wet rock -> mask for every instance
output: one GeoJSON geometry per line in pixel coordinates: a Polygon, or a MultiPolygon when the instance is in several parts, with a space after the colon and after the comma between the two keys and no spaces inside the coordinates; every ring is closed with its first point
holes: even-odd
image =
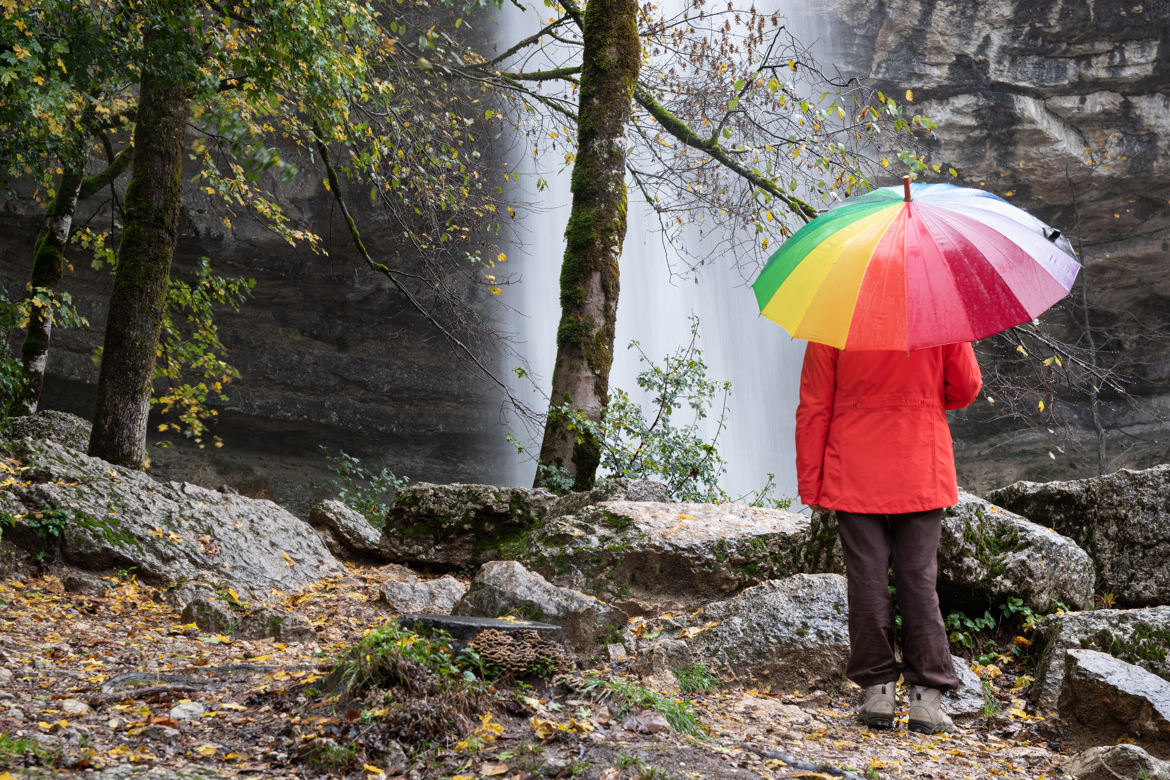
{"type": "Polygon", "coordinates": [[[1004,602],[1011,595],[1022,599],[1025,605],[1040,613],[1053,611],[1059,602],[1075,609],[1091,607],[1093,594],[1093,568],[1088,555],[1072,540],[1038,524],[963,491],[957,505],[945,510],[939,558],[939,598],[946,603],[982,608],[1004,602]]]}
{"type": "Polygon", "coordinates": [[[781,580],[770,580],[747,589],[733,598],[708,605],[677,623],[678,627],[663,631],[664,637],[685,640],[691,658],[702,662],[722,679],[743,686],[806,690],[820,683],[842,679],[849,652],[845,578],[834,574],[798,575],[781,580]]]}
{"type": "Polygon", "coordinates": [[[1048,483],[1018,482],[989,494],[990,499],[1072,538],[1089,553],[1096,569],[1098,592],[1112,594],[1115,605],[1136,607],[1170,604],[1170,568],[1165,565],[1170,556],[1170,508],[1165,500],[1170,488],[1170,463],[1141,471],[1123,470],[1101,477],[1048,483]]]}
{"type": "Polygon", "coordinates": [[[528,544],[528,536],[545,515],[555,496],[541,489],[508,488],[485,485],[442,485],[418,483],[400,489],[391,504],[378,545],[385,560],[413,566],[425,566],[448,571],[469,571],[478,565],[491,560],[518,558],[528,544]]]}
{"type": "Polygon", "coordinates": [[[1066,659],[1065,677],[1057,708],[1061,722],[1072,729],[1074,741],[1090,745],[1113,744],[1122,739],[1132,740],[1151,754],[1162,759],[1170,758],[1170,682],[1107,654],[1088,649],[1070,649],[1065,651],[1066,659]]]}
{"type": "MultiPolygon", "coordinates": [[[[1012,597],[1020,598],[1026,606],[1038,613],[1054,611],[1057,601],[1078,610],[1092,605],[1093,587],[1093,568],[1088,555],[1072,540],[964,491],[960,491],[959,504],[946,510],[943,517],[939,550],[938,592],[945,612],[949,609],[981,612],[1012,597]]],[[[844,572],[834,512],[814,513],[799,555],[804,571],[844,572]]]]}
{"type": "Polygon", "coordinates": [[[973,672],[965,660],[956,656],[952,656],[952,661],[959,680],[959,686],[945,694],[943,699],[946,712],[956,721],[970,720],[984,715],[985,698],[982,680],[973,672]]]}
{"type": "Polygon", "coordinates": [[[1122,660],[1140,667],[1170,682],[1170,660],[1166,651],[1170,646],[1170,605],[1143,609],[1123,610],[1099,610],[1050,616],[1039,623],[1034,644],[1042,650],[1031,695],[1035,705],[1042,713],[1051,712],[1056,706],[1065,675],[1066,650],[1073,648],[1086,648],[1108,653],[1122,660]]]}
{"type": "Polygon", "coordinates": [[[55,545],[65,562],[91,572],[132,568],[138,577],[149,584],[164,585],[185,579],[199,580],[208,575],[232,587],[245,598],[258,599],[274,589],[293,590],[345,571],[310,526],[272,502],[231,495],[185,483],[159,483],[144,472],[116,466],[47,440],[24,439],[11,445],[26,465],[23,482],[7,487],[3,495],[14,514],[40,515],[41,534],[23,519],[4,532],[4,539],[36,552],[55,545]],[[50,532],[45,540],[46,521],[50,532]]]}
{"type": "Polygon", "coordinates": [[[559,585],[578,589],[610,601],[635,598],[665,608],[687,609],[731,595],[751,585],[798,571],[796,549],[808,526],[808,518],[788,511],[733,504],[712,504],[609,501],[585,507],[573,514],[551,519],[533,533],[521,560],[559,585]]]}
{"type": "Polygon", "coordinates": [[[325,544],[334,555],[344,558],[354,558],[364,561],[379,561],[382,557],[379,545],[381,533],[368,520],[365,516],[355,511],[340,500],[331,499],[319,503],[313,506],[309,514],[309,523],[324,534],[325,544]]]}
{"type": "Polygon", "coordinates": [[[1130,778],[1146,780],[1170,780],[1170,762],[1160,760],[1151,756],[1139,746],[1131,744],[1117,744],[1090,748],[1068,759],[1063,763],[1062,768],[1066,776],[1080,780],[1129,780],[1130,778]]]}
{"type": "Polygon", "coordinates": [[[467,592],[454,607],[453,614],[496,618],[506,614],[562,626],[565,646],[583,663],[588,663],[596,656],[600,656],[611,636],[624,627],[627,616],[606,603],[580,592],[554,585],[538,574],[531,572],[515,561],[495,561],[483,565],[472,581],[467,592]]]}
{"type": "Polygon", "coordinates": [[[381,601],[387,605],[391,611],[398,614],[415,613],[450,613],[458,601],[468,591],[468,584],[449,575],[429,580],[424,580],[412,574],[400,579],[389,579],[382,583],[379,590],[381,601]]]}

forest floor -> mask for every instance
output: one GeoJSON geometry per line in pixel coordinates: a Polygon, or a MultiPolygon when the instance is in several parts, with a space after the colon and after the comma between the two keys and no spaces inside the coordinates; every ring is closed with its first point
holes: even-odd
{"type": "Polygon", "coordinates": [[[150,777],[364,778],[500,778],[571,777],[606,780],[685,778],[1054,778],[1065,755],[1037,735],[1037,722],[1013,706],[1010,692],[997,704],[1005,714],[962,725],[951,735],[926,736],[907,731],[904,718],[893,731],[870,731],[853,720],[856,687],[830,691],[772,691],[713,689],[703,693],[657,697],[611,668],[572,674],[554,681],[492,685],[478,697],[478,709],[463,722],[473,733],[447,733],[429,748],[384,753],[374,762],[346,747],[361,733],[363,745],[377,728],[377,714],[323,703],[316,691],[336,661],[368,631],[388,621],[377,587],[394,569],[352,568],[349,575],[282,598],[282,609],[306,616],[317,630],[319,642],[305,645],[207,635],[183,621],[161,591],[130,579],[104,581],[108,591],[94,595],[67,593],[60,578],[49,572],[0,583],[0,778],[82,776],[113,767],[159,767],[150,777]],[[670,727],[663,716],[696,717],[701,736],[687,736],[670,727]],[[637,702],[661,702],[659,709],[641,709],[637,702]],[[646,694],[624,698],[613,693],[618,689],[646,694]],[[609,688],[595,684],[598,679],[619,681],[609,688]]]}

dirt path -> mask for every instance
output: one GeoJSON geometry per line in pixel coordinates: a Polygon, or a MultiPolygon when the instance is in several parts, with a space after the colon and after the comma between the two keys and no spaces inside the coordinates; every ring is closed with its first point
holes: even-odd
{"type": "Polygon", "coordinates": [[[600,780],[687,778],[1048,778],[1061,776],[1056,766],[1063,757],[1035,735],[1035,723],[1011,715],[965,726],[952,736],[924,737],[899,728],[891,732],[871,732],[853,722],[850,690],[803,692],[721,691],[668,700],[692,709],[708,732],[703,739],[681,735],[653,711],[628,711],[617,698],[591,693],[580,674],[552,686],[497,685],[474,733],[436,749],[343,770],[295,761],[306,743],[362,727],[364,714],[323,710],[304,695],[363,633],[391,618],[378,600],[378,586],[389,570],[353,568],[350,575],[281,599],[280,608],[306,616],[318,631],[318,643],[288,646],[271,640],[249,641],[202,633],[182,620],[164,593],[131,580],[104,580],[105,593],[68,593],[59,578],[51,574],[0,583],[0,778],[67,776],[131,777],[128,767],[155,767],[148,777],[357,778],[487,778],[572,777],[600,780]]]}

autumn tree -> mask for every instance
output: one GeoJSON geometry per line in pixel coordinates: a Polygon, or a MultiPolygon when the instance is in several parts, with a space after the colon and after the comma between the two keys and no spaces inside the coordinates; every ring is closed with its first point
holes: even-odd
{"type": "MultiPolygon", "coordinates": [[[[132,94],[135,100],[115,113],[102,104],[101,113],[132,119],[134,160],[118,250],[111,255],[117,266],[90,451],[118,463],[141,464],[152,374],[162,322],[159,295],[165,296],[175,243],[184,155],[193,160],[199,187],[221,198],[228,224],[240,210],[258,217],[287,241],[321,250],[320,238],[289,222],[267,186],[277,178],[303,172],[287,156],[288,148],[326,182],[344,212],[356,247],[373,272],[384,274],[417,309],[445,331],[454,347],[476,358],[475,349],[443,322],[468,312],[447,278],[453,274],[494,289],[492,276],[473,269],[478,261],[490,268],[494,256],[471,238],[495,219],[495,208],[469,147],[475,139],[465,113],[452,107],[453,93],[430,70],[423,55],[450,40],[419,22],[420,4],[389,6],[390,12],[342,0],[295,3],[245,2],[67,2],[60,0],[20,9],[4,6],[5,22],[17,43],[14,73],[30,50],[52,52],[88,48],[104,52],[126,78],[95,78],[81,85],[68,64],[43,55],[38,74],[70,98],[38,104],[43,126],[68,129],[76,149],[91,146],[87,106],[102,94],[132,94]],[[401,230],[401,235],[430,261],[423,274],[401,268],[395,258],[376,259],[367,252],[342,193],[348,185],[369,192],[401,230]],[[90,19],[83,36],[67,26],[39,37],[29,30],[49,30],[57,16],[90,19]],[[410,50],[397,42],[410,34],[410,50]]],[[[72,177],[61,186],[48,185],[55,235],[68,236],[68,224],[58,213],[69,211],[72,177]]],[[[29,178],[35,168],[16,140],[4,152],[11,176],[29,178]]],[[[5,122],[26,140],[36,137],[37,123],[5,122]]],[[[51,170],[60,156],[46,145],[39,170],[51,170]]],[[[83,170],[84,154],[67,170],[83,170]]]]}

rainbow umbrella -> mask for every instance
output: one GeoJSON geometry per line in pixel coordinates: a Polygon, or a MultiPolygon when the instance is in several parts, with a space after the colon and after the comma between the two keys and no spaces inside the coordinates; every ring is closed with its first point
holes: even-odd
{"type": "Polygon", "coordinates": [[[851,198],[797,230],[771,257],[752,286],[762,313],[795,337],[852,350],[908,350],[978,339],[1033,319],[1067,294],[1080,267],[1069,244],[1056,230],[999,197],[983,191],[946,184],[911,184],[907,176],[902,187],[885,187],[851,198]]]}

